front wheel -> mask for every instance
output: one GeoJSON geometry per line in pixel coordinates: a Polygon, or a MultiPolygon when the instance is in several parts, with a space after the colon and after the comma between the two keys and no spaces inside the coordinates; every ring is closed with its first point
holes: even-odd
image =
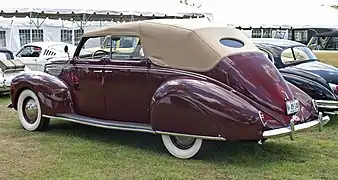
{"type": "Polygon", "coordinates": [[[202,139],[199,139],[191,137],[174,136],[166,135],[163,134],[162,136],[162,140],[167,150],[174,156],[181,159],[186,159],[190,158],[194,156],[198,153],[202,146],[202,139]]]}
{"type": "Polygon", "coordinates": [[[19,96],[17,104],[19,117],[20,122],[23,128],[29,131],[40,131],[46,129],[48,126],[50,120],[51,119],[42,117],[42,112],[40,103],[38,98],[34,92],[30,90],[27,89],[22,92],[19,96]]]}

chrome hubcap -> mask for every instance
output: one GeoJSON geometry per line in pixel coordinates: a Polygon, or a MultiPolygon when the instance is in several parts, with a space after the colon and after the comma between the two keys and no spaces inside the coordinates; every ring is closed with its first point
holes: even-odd
{"type": "Polygon", "coordinates": [[[38,112],[37,105],[34,99],[30,98],[29,98],[27,99],[26,99],[23,106],[24,106],[24,114],[25,118],[28,123],[32,124],[37,120],[38,112]]]}
{"type": "Polygon", "coordinates": [[[175,136],[170,138],[172,139],[172,140],[175,145],[176,146],[181,149],[188,149],[192,147],[195,141],[195,138],[189,137],[175,136]]]}

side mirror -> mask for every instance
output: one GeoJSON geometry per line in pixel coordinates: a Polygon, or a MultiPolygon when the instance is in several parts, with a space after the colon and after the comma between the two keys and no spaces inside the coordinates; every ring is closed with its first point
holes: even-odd
{"type": "Polygon", "coordinates": [[[64,52],[68,54],[68,47],[69,46],[65,45],[64,50],[64,52]]]}
{"type": "Polygon", "coordinates": [[[66,45],[65,44],[64,51],[68,56],[68,58],[70,58],[68,50],[68,46],[66,45]]]}

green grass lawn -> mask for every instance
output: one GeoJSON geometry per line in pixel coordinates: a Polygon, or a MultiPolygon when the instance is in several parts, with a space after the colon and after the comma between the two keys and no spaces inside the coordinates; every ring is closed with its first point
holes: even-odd
{"type": "Polygon", "coordinates": [[[245,142],[208,142],[208,147],[199,157],[189,160],[182,160],[172,157],[166,150],[159,136],[140,133],[116,131],[103,129],[55,120],[51,121],[50,128],[47,132],[29,132],[22,129],[20,125],[15,111],[6,108],[10,98],[0,98],[0,179],[10,180],[15,179],[125,179],[199,179],[281,179],[338,179],[338,138],[337,134],[338,124],[334,119],[327,125],[323,132],[319,133],[315,127],[296,135],[296,141],[290,141],[287,137],[268,141],[262,147],[255,143],[245,142]]]}

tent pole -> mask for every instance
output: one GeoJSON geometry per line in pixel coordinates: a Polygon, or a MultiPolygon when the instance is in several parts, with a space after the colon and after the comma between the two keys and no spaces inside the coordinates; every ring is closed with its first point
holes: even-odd
{"type": "Polygon", "coordinates": [[[13,17],[11,23],[10,36],[9,47],[7,48],[12,49],[12,45],[13,31],[13,21],[14,23],[13,17]]]}
{"type": "Polygon", "coordinates": [[[74,19],[72,22],[72,44],[75,45],[75,32],[74,23],[74,19]]]}
{"type": "Polygon", "coordinates": [[[32,43],[32,12],[30,12],[30,18],[29,16],[30,20],[30,43],[32,43]]]}

